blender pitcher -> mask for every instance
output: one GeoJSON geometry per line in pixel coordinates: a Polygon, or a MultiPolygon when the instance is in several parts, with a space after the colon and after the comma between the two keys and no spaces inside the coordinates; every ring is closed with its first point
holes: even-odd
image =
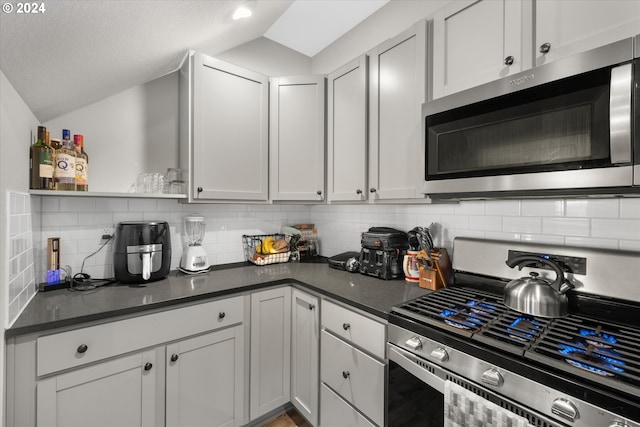
{"type": "Polygon", "coordinates": [[[207,255],[202,245],[204,237],[206,225],[204,216],[195,214],[184,217],[184,233],[186,244],[182,256],[180,264],[180,270],[187,273],[195,273],[207,270],[209,269],[209,263],[207,255]]]}

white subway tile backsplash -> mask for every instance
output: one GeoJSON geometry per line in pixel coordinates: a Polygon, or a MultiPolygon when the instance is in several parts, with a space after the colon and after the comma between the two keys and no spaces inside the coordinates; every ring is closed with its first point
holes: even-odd
{"type": "Polygon", "coordinates": [[[31,209],[32,203],[28,194],[16,192],[6,192],[9,237],[8,248],[8,303],[7,318],[2,320],[9,326],[14,321],[33,295],[34,287],[34,236],[32,232],[31,209]]]}
{"type": "Polygon", "coordinates": [[[523,200],[521,203],[521,216],[528,216],[551,217],[564,216],[564,200],[539,200],[536,199],[532,200],[523,200]]]}
{"type": "Polygon", "coordinates": [[[636,220],[626,219],[591,219],[591,233],[592,237],[596,237],[623,240],[640,240],[640,219],[636,220]]]}
{"type": "Polygon", "coordinates": [[[594,248],[619,249],[619,241],[615,239],[592,238],[590,237],[566,237],[565,241],[566,245],[584,247],[594,248]]]}
{"type": "Polygon", "coordinates": [[[485,201],[463,201],[458,204],[454,205],[454,209],[455,215],[483,215],[485,212],[485,201]]]}
{"type": "Polygon", "coordinates": [[[60,212],[70,212],[74,213],[83,212],[96,212],[96,199],[87,197],[65,197],[60,199],[60,212]]]}
{"type": "Polygon", "coordinates": [[[628,199],[620,199],[620,218],[636,219],[640,219],[640,198],[632,198],[628,199]]]}
{"type": "Polygon", "coordinates": [[[538,234],[523,234],[520,236],[520,240],[523,241],[535,243],[541,243],[563,245],[564,243],[564,236],[557,236],[538,234]]]}
{"type": "Polygon", "coordinates": [[[128,212],[157,212],[157,199],[142,198],[138,199],[132,198],[128,200],[128,212]]]}
{"type": "Polygon", "coordinates": [[[542,230],[542,223],[541,218],[537,217],[516,217],[508,216],[503,218],[503,232],[530,233],[535,233],[539,234],[542,230]]]}
{"type": "Polygon", "coordinates": [[[502,228],[502,217],[498,216],[469,216],[469,228],[474,229],[485,231],[500,231],[502,228]]]}
{"type": "Polygon", "coordinates": [[[589,236],[590,219],[582,218],[542,218],[542,233],[552,235],[577,236],[582,236],[584,237],[589,236]]]}
{"type": "Polygon", "coordinates": [[[579,217],[602,218],[617,218],[619,215],[619,205],[616,200],[602,199],[572,199],[566,201],[566,215],[569,217],[579,217]]]}
{"type": "Polygon", "coordinates": [[[517,200],[490,200],[485,202],[485,215],[512,216],[519,216],[521,208],[521,202],[517,200]]]}

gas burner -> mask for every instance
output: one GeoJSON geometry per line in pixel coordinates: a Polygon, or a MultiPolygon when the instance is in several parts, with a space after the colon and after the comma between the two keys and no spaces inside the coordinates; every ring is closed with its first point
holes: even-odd
{"type": "MultiPolygon", "coordinates": [[[[562,344],[558,352],[566,357],[565,361],[571,365],[576,367],[601,376],[612,377],[619,373],[625,373],[624,369],[619,366],[625,366],[624,362],[616,358],[605,355],[600,352],[595,352],[598,348],[590,344],[585,348],[578,347],[562,344]]],[[[612,355],[616,355],[615,351],[609,351],[612,355]]]]}
{"type": "Polygon", "coordinates": [[[585,338],[585,341],[595,347],[609,349],[613,347],[617,342],[617,340],[615,336],[602,332],[602,326],[598,325],[594,330],[590,329],[580,328],[579,331],[580,335],[585,338]]]}
{"type": "Polygon", "coordinates": [[[543,327],[540,323],[533,318],[528,316],[519,316],[506,328],[506,331],[510,337],[523,342],[528,342],[532,340],[543,327]]]}
{"type": "Polygon", "coordinates": [[[468,330],[472,329],[474,330],[478,328],[483,323],[480,319],[473,317],[472,313],[475,311],[464,308],[455,308],[453,309],[445,309],[440,312],[440,315],[444,318],[444,322],[450,325],[459,329],[463,329],[468,330]]]}

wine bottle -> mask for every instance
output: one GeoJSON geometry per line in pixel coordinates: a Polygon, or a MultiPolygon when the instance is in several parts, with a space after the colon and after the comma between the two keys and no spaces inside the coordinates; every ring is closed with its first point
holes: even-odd
{"type": "Polygon", "coordinates": [[[77,133],[74,137],[74,149],[76,153],[76,191],[88,191],[88,155],[84,152],[83,145],[83,135],[77,133]]]}
{"type": "Polygon", "coordinates": [[[76,183],[76,154],[72,147],[72,143],[70,139],[70,131],[67,129],[63,129],[62,146],[57,150],[55,156],[56,160],[54,174],[55,189],[58,190],[75,191],[76,183]]]}
{"type": "Polygon", "coordinates": [[[46,127],[39,125],[37,142],[30,147],[30,188],[38,190],[48,190],[53,189],[53,177],[54,173],[53,158],[53,150],[50,146],[46,144],[46,127]]]}

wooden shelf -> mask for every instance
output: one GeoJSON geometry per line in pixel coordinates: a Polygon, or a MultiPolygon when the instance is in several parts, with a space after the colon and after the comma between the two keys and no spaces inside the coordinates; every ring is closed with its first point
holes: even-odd
{"type": "Polygon", "coordinates": [[[161,199],[185,199],[188,197],[184,194],[147,193],[132,193],[110,192],[104,192],[60,191],[38,190],[29,190],[29,194],[33,195],[44,196],[67,197],[96,197],[119,198],[138,198],[161,199]]]}

